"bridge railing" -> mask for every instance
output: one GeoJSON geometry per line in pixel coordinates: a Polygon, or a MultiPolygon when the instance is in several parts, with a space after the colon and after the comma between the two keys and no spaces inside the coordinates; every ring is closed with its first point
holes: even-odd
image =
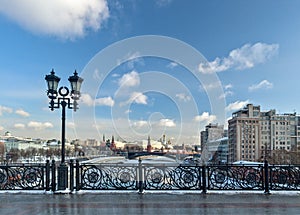
{"type": "MultiPolygon", "coordinates": [[[[217,165],[197,166],[169,164],[152,164],[140,160],[136,163],[124,164],[102,164],[82,163],[70,161],[69,166],[69,184],[68,188],[69,192],[73,192],[81,190],[129,190],[141,193],[148,191],[162,190],[166,191],[171,190],[182,190],[199,191],[205,193],[211,190],[225,191],[227,190],[248,191],[253,190],[268,193],[272,191],[300,190],[300,165],[269,165],[267,161],[262,165],[217,165]]],[[[0,165],[0,190],[30,190],[57,191],[57,170],[55,161],[40,164],[12,164],[0,165]]]]}
{"type": "Polygon", "coordinates": [[[300,190],[300,166],[286,165],[282,166],[276,165],[270,165],[269,168],[269,182],[270,190],[300,190]]]}
{"type": "Polygon", "coordinates": [[[225,165],[221,166],[207,166],[208,178],[208,185],[207,189],[210,190],[263,190],[265,189],[264,165],[252,166],[247,166],[225,165]]]}
{"type": "Polygon", "coordinates": [[[201,167],[199,166],[164,165],[158,164],[154,165],[148,164],[142,166],[143,175],[143,179],[142,177],[144,187],[142,188],[145,190],[201,190],[202,188],[201,167]]]}
{"type": "Polygon", "coordinates": [[[104,164],[100,165],[88,164],[81,164],[77,163],[75,168],[80,177],[75,177],[77,182],[74,186],[78,190],[136,190],[141,193],[148,190],[199,190],[205,193],[209,190],[216,190],[223,191],[227,190],[246,191],[254,190],[268,193],[272,190],[300,190],[300,166],[293,166],[269,165],[267,161],[262,165],[220,165],[194,166],[167,164],[154,164],[144,163],[140,160],[137,164],[125,165],[127,164],[104,164]]]}
{"type": "Polygon", "coordinates": [[[51,164],[48,160],[45,164],[12,164],[0,165],[0,190],[44,190],[49,191],[50,189],[54,190],[55,186],[56,185],[50,182],[54,182],[51,172],[55,172],[55,165],[51,164]]]}

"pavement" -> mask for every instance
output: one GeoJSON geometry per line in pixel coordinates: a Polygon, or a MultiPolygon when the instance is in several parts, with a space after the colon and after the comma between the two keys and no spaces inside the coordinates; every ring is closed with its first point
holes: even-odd
{"type": "Polygon", "coordinates": [[[93,215],[98,214],[110,215],[115,214],[121,215],[126,214],[134,215],[135,214],[153,214],[157,215],[170,214],[243,214],[273,214],[300,214],[300,197],[299,193],[271,194],[269,195],[261,193],[210,193],[206,194],[196,193],[178,193],[174,192],[168,193],[147,193],[141,194],[135,193],[113,192],[102,192],[104,193],[92,192],[86,192],[71,194],[28,193],[20,192],[13,193],[9,192],[0,193],[0,214],[7,215],[32,215],[39,214],[43,215],[70,214],[74,215],[81,214],[89,214],[93,215]]]}

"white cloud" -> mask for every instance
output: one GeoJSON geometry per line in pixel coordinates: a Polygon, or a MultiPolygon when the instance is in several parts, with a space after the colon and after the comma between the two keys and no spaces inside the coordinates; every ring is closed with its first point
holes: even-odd
{"type": "Polygon", "coordinates": [[[177,99],[178,98],[181,102],[182,101],[186,102],[191,100],[191,97],[183,93],[180,93],[175,95],[177,99]]]}
{"type": "Polygon", "coordinates": [[[94,101],[90,95],[88,94],[81,94],[80,101],[82,103],[88,106],[92,106],[94,105],[94,101]]]}
{"type": "Polygon", "coordinates": [[[216,116],[215,115],[211,115],[207,112],[204,112],[200,115],[198,115],[194,117],[194,120],[198,122],[201,122],[210,123],[216,120],[216,116]]]}
{"type": "Polygon", "coordinates": [[[232,62],[229,62],[231,61],[225,58],[222,61],[221,59],[217,57],[214,61],[205,63],[200,63],[199,66],[199,71],[205,74],[217,72],[225,71],[229,69],[232,65],[232,62]]]}
{"type": "Polygon", "coordinates": [[[273,88],[273,84],[267,80],[264,80],[259,83],[254,85],[253,85],[248,88],[249,91],[253,91],[261,89],[269,89],[273,88]]]}
{"type": "Polygon", "coordinates": [[[175,124],[174,120],[168,119],[161,119],[158,123],[159,126],[166,127],[176,127],[176,122],[175,124]]]}
{"type": "Polygon", "coordinates": [[[131,103],[142,104],[146,105],[147,103],[147,101],[148,97],[140,92],[133,92],[130,97],[128,101],[127,100],[127,104],[131,103]]]}
{"type": "Polygon", "coordinates": [[[134,52],[132,53],[130,52],[122,58],[117,60],[117,64],[119,65],[124,62],[126,62],[128,67],[128,68],[133,69],[135,65],[135,64],[139,64],[143,65],[144,63],[144,61],[142,57],[139,57],[142,55],[138,52],[134,52]]]}
{"type": "Polygon", "coordinates": [[[241,70],[251,68],[258,64],[266,62],[268,60],[278,53],[279,45],[277,44],[273,44],[257,43],[253,45],[247,44],[240,48],[233,50],[229,53],[229,56],[221,59],[218,57],[213,61],[206,63],[201,63],[199,66],[199,71],[203,73],[207,73],[220,72],[225,71],[230,69],[241,70]]]}
{"type": "Polygon", "coordinates": [[[234,94],[233,91],[228,90],[226,91],[222,94],[221,94],[219,98],[221,98],[219,99],[225,98],[234,94]]]}
{"type": "Polygon", "coordinates": [[[167,66],[167,68],[171,68],[172,69],[178,66],[179,65],[175,62],[170,62],[167,66]]]}
{"type": "Polygon", "coordinates": [[[142,57],[139,57],[142,55],[138,52],[134,52],[134,53],[129,52],[124,58],[120,59],[118,59],[118,65],[119,65],[124,62],[126,62],[129,69],[133,69],[135,64],[139,64],[143,65],[144,63],[144,61],[142,57]]]}
{"type": "Polygon", "coordinates": [[[3,106],[0,106],[0,116],[1,116],[5,113],[12,113],[13,112],[12,108],[7,107],[3,106]]]}
{"type": "Polygon", "coordinates": [[[168,5],[172,3],[171,2],[174,0],[156,0],[156,5],[159,7],[163,7],[168,5]]]}
{"type": "Polygon", "coordinates": [[[232,84],[228,84],[224,86],[224,89],[227,90],[233,88],[232,84]]]}
{"type": "Polygon", "coordinates": [[[0,131],[3,131],[4,129],[4,127],[0,126],[0,131]]]}
{"type": "Polygon", "coordinates": [[[221,83],[219,82],[213,82],[211,83],[203,84],[203,86],[200,86],[200,89],[201,91],[206,90],[211,90],[219,88],[221,85],[221,83]]]}
{"type": "Polygon", "coordinates": [[[225,90],[223,94],[221,94],[219,98],[222,99],[223,98],[227,98],[225,97],[230,96],[234,94],[233,91],[229,90],[233,88],[232,84],[228,84],[224,86],[223,85],[224,90],[225,90]]]}
{"type": "Polygon", "coordinates": [[[138,86],[140,83],[140,79],[139,75],[136,71],[132,71],[132,72],[124,74],[119,80],[119,86],[126,87],[131,87],[138,86]]]}
{"type": "Polygon", "coordinates": [[[96,124],[92,124],[92,127],[98,130],[102,128],[104,128],[100,125],[96,124]]]}
{"type": "Polygon", "coordinates": [[[226,111],[233,111],[241,109],[246,106],[249,102],[249,100],[245,100],[247,101],[237,101],[228,105],[226,108],[226,111]]]}
{"type": "Polygon", "coordinates": [[[128,114],[132,112],[129,108],[128,110],[125,111],[125,114],[128,114]]]}
{"type": "Polygon", "coordinates": [[[49,128],[53,128],[53,125],[49,122],[43,122],[45,123],[35,121],[31,121],[26,125],[30,128],[33,128],[35,130],[41,130],[49,128]]]}
{"type": "Polygon", "coordinates": [[[29,113],[21,109],[19,109],[15,111],[15,113],[21,116],[25,117],[29,117],[31,115],[29,113]]]}
{"type": "Polygon", "coordinates": [[[111,107],[114,106],[114,99],[113,101],[112,97],[101,97],[103,98],[99,98],[95,99],[95,105],[100,106],[107,106],[111,107]]]}
{"type": "Polygon", "coordinates": [[[96,68],[93,74],[93,78],[96,80],[101,80],[101,79],[103,75],[103,74],[97,69],[96,68]]]}
{"type": "Polygon", "coordinates": [[[118,64],[123,63],[121,62],[126,61],[135,60],[135,59],[140,57],[141,56],[139,52],[138,51],[134,52],[133,53],[131,52],[128,53],[124,56],[125,57],[120,60],[118,60],[118,64]]]}
{"type": "Polygon", "coordinates": [[[14,128],[19,129],[24,129],[25,128],[25,124],[20,123],[16,123],[15,125],[14,123],[14,128]]]}
{"type": "Polygon", "coordinates": [[[141,120],[133,122],[133,126],[139,128],[143,127],[148,126],[148,122],[143,120],[141,120]]]}
{"type": "Polygon", "coordinates": [[[67,125],[68,128],[70,128],[74,129],[76,126],[77,125],[73,122],[68,122],[67,125]]]}
{"type": "Polygon", "coordinates": [[[228,122],[231,118],[232,120],[232,117],[228,117],[225,122],[224,127],[224,129],[228,129],[228,122]]]}
{"type": "Polygon", "coordinates": [[[88,94],[82,94],[80,99],[80,103],[81,102],[86,105],[89,106],[94,106],[92,105],[101,106],[110,106],[110,107],[114,106],[114,99],[113,101],[112,97],[105,97],[94,99],[88,94]]]}
{"type": "Polygon", "coordinates": [[[63,0],[65,1],[57,0],[46,1],[34,0],[10,0],[8,1],[2,1],[0,5],[0,12],[16,22],[22,27],[34,33],[54,36],[65,39],[72,39],[84,36],[88,29],[96,31],[100,29],[104,21],[109,18],[109,10],[106,0],[63,0]]]}

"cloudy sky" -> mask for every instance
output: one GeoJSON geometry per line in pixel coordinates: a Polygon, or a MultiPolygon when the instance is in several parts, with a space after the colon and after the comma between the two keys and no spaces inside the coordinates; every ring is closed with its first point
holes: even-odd
{"type": "Polygon", "coordinates": [[[91,138],[102,139],[103,134],[127,140],[144,139],[149,135],[154,139],[158,139],[164,134],[176,144],[199,142],[199,133],[209,122],[227,125],[226,122],[233,112],[243,107],[248,103],[261,106],[262,110],[276,109],[277,113],[289,113],[300,110],[297,94],[300,89],[298,82],[300,63],[300,16],[299,12],[300,2],[295,0],[283,1],[253,0],[249,1],[219,0],[206,1],[190,0],[151,0],[147,1],[129,0],[64,0],[41,1],[37,0],[0,0],[0,70],[1,74],[0,95],[0,134],[10,131],[14,135],[27,137],[60,138],[61,120],[61,110],[49,111],[46,93],[45,75],[53,69],[61,79],[60,86],[69,86],[68,78],[76,70],[84,79],[80,104],[80,108],[77,112],[67,111],[67,138],[91,138]]]}

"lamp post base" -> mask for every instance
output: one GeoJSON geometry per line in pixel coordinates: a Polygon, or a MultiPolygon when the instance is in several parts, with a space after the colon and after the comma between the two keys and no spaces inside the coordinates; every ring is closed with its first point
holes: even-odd
{"type": "Polygon", "coordinates": [[[59,167],[58,168],[58,190],[65,190],[68,186],[68,167],[65,163],[61,163],[59,167]]]}

